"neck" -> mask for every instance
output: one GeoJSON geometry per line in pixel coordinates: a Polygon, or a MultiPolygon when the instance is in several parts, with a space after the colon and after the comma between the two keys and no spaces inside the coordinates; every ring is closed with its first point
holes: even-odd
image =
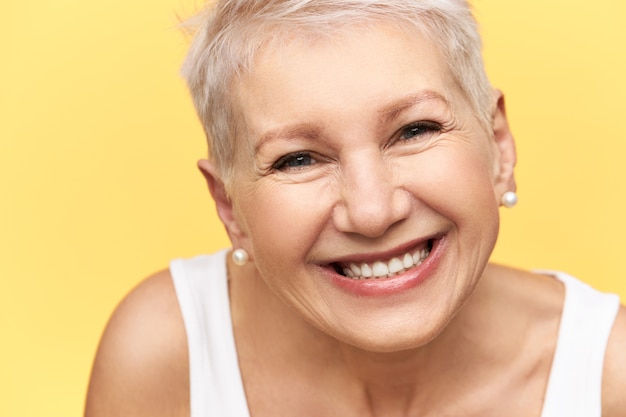
{"type": "MultiPolygon", "coordinates": [[[[353,410],[355,403],[362,403],[363,415],[405,415],[411,410],[441,409],[439,401],[464,388],[462,384],[476,381],[475,362],[483,372],[491,370],[485,364],[494,363],[494,353],[486,342],[483,309],[474,307],[484,301],[485,289],[481,283],[463,308],[440,335],[426,345],[398,352],[371,352],[343,343],[311,326],[282,302],[256,273],[253,266],[239,268],[231,266],[232,275],[231,286],[232,310],[240,363],[247,393],[254,390],[248,386],[254,381],[254,386],[277,386],[276,381],[290,381],[284,389],[297,389],[299,380],[314,381],[319,398],[327,398],[330,391],[337,400],[349,402],[353,410]]],[[[312,398],[310,383],[303,382],[312,398]]]]}
{"type": "MultiPolygon", "coordinates": [[[[460,397],[467,388],[466,384],[475,382],[482,377],[479,373],[486,375],[492,370],[486,364],[497,363],[490,344],[481,343],[489,338],[481,332],[485,321],[479,320],[480,310],[475,311],[471,299],[440,335],[425,345],[407,350],[383,353],[364,351],[353,346],[341,345],[342,359],[351,377],[362,387],[373,415],[414,415],[416,410],[422,415],[428,414],[428,410],[445,410],[450,398],[460,397]],[[475,363],[480,370],[476,371],[475,363]]],[[[472,297],[480,297],[479,293],[472,297]]]]}

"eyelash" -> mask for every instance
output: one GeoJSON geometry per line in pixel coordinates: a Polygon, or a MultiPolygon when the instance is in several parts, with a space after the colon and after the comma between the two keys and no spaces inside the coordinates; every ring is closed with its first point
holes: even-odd
{"type": "Polygon", "coordinates": [[[292,153],[293,154],[288,154],[280,158],[273,164],[272,169],[282,171],[289,169],[294,170],[303,169],[317,162],[313,155],[309,152],[303,151],[292,153]],[[295,165],[299,162],[305,161],[308,163],[301,165],[295,165]]]}
{"type": "MultiPolygon", "coordinates": [[[[304,151],[297,152],[285,155],[280,158],[272,165],[272,169],[277,171],[296,170],[304,169],[318,162],[311,152],[304,151]]],[[[413,123],[402,128],[396,136],[396,139],[392,142],[403,141],[408,141],[413,140],[418,137],[431,135],[442,131],[442,126],[438,123],[430,121],[422,121],[413,123]],[[412,135],[411,137],[402,137],[408,133],[412,135]]]]}
{"type": "Polygon", "coordinates": [[[422,121],[414,123],[402,128],[399,132],[397,140],[403,140],[407,141],[419,136],[427,136],[432,134],[437,133],[442,131],[442,126],[438,123],[430,121],[422,121]],[[407,138],[402,136],[408,133],[412,134],[412,136],[407,138]]]}

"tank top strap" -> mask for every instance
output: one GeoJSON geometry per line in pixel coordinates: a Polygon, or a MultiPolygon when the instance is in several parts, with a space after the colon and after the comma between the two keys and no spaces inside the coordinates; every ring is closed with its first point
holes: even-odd
{"type": "Polygon", "coordinates": [[[190,381],[190,417],[249,417],[249,413],[239,367],[231,317],[225,257],[228,251],[224,250],[212,255],[205,255],[185,260],[180,259],[170,262],[170,269],[183,318],[187,335],[189,359],[190,381]]]}
{"type": "Polygon", "coordinates": [[[541,417],[601,417],[602,407],[602,376],[606,347],[620,304],[618,295],[601,293],[573,277],[560,272],[536,271],[554,276],[565,285],[565,298],[556,347],[541,417]]]}

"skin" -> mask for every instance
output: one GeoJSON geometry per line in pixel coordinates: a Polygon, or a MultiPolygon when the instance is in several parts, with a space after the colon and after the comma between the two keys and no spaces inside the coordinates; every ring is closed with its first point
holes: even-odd
{"type": "MultiPolygon", "coordinates": [[[[487,263],[497,236],[499,197],[514,188],[515,145],[508,127],[502,94],[494,91],[491,128],[485,130],[444,66],[436,48],[419,34],[407,34],[381,25],[333,43],[296,39],[260,53],[253,73],[243,76],[234,87],[246,129],[237,158],[237,174],[232,184],[224,185],[208,161],[199,162],[233,246],[247,249],[252,261],[242,268],[229,263],[231,307],[242,376],[252,416],[331,415],[354,416],[539,416],[555,347],[564,294],[562,285],[554,279],[487,263]],[[434,236],[439,243],[435,266],[418,274],[426,278],[416,286],[380,296],[359,296],[336,285],[341,278],[330,265],[337,262],[385,260],[422,246],[434,236]]],[[[86,415],[188,416],[189,374],[185,332],[168,271],[164,271],[144,282],[118,307],[105,333],[96,359],[87,401],[86,415]]],[[[622,308],[609,342],[603,385],[604,416],[624,416],[626,376],[626,314],[622,308]]]]}
{"type": "Polygon", "coordinates": [[[514,154],[512,138],[503,125],[496,140],[490,140],[450,78],[441,76],[443,67],[434,48],[421,48],[417,53],[407,54],[415,41],[396,31],[334,44],[307,44],[305,40],[262,54],[252,75],[240,81],[239,101],[254,154],[240,157],[238,178],[233,185],[232,206],[235,221],[230,231],[235,247],[243,247],[253,256],[258,272],[281,299],[318,328],[341,341],[375,351],[398,350],[422,345],[434,338],[458,310],[476,284],[495,243],[498,224],[498,196],[515,187],[512,177],[514,154]],[[434,235],[445,235],[448,246],[435,278],[416,289],[389,297],[363,299],[341,291],[321,277],[320,268],[338,261],[386,260],[403,254],[434,235]],[[280,170],[271,168],[284,156],[304,151],[318,162],[306,166],[280,170]],[[406,140],[410,124],[417,122],[437,123],[437,128],[406,140]],[[385,115],[404,106],[402,111],[385,115]]]}

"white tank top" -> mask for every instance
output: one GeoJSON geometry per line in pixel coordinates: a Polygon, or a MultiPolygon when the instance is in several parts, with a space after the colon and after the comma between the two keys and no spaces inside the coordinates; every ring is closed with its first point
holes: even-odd
{"type": "MultiPolygon", "coordinates": [[[[170,267],[187,334],[189,355],[190,383],[190,417],[250,417],[238,362],[230,310],[225,257],[227,249],[212,255],[204,255],[186,260],[173,260],[170,267]]],[[[560,272],[536,271],[554,276],[565,285],[565,299],[556,349],[541,417],[601,417],[601,386],[604,357],[607,343],[619,306],[618,295],[600,293],[569,275],[560,272]]]]}

